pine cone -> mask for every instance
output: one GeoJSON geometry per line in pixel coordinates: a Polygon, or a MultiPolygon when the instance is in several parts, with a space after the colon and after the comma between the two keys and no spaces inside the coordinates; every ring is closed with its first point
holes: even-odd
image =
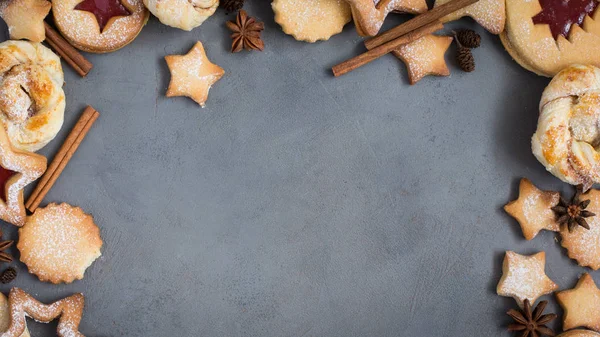
{"type": "Polygon", "coordinates": [[[465,47],[470,48],[475,48],[479,47],[481,42],[481,38],[479,34],[478,35],[475,31],[468,29],[464,29],[455,33],[455,35],[459,43],[465,47]]]}
{"type": "Polygon", "coordinates": [[[17,272],[15,268],[11,267],[9,267],[0,274],[0,283],[5,284],[7,284],[13,281],[17,276],[17,272]]]}
{"type": "Polygon", "coordinates": [[[222,0],[220,3],[221,7],[227,11],[229,13],[234,13],[238,11],[243,7],[244,3],[245,0],[222,0]]]}
{"type": "Polygon", "coordinates": [[[457,51],[457,60],[461,69],[466,72],[470,72],[474,71],[475,67],[475,63],[473,55],[470,49],[466,47],[462,46],[459,45],[457,51]]]}

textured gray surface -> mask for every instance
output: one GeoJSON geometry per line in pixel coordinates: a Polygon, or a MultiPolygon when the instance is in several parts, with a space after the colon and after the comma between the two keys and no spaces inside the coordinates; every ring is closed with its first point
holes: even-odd
{"type": "MultiPolygon", "coordinates": [[[[529,149],[537,118],[537,102],[548,80],[524,71],[510,59],[497,38],[483,32],[483,47],[475,51],[477,70],[471,74],[461,73],[453,60],[453,49],[447,55],[453,76],[446,78],[429,78],[409,87],[404,66],[390,55],[337,80],[330,75],[329,67],[363,50],[352,25],[326,43],[301,44],[280,31],[267,1],[248,4],[248,11],[266,23],[266,51],[231,55],[228,50],[230,42],[221,10],[200,28],[189,33],[162,26],[153,18],[137,40],[123,50],[107,55],[89,55],[96,68],[83,80],[65,65],[67,104],[65,128],[42,152],[52,156],[87,103],[100,110],[101,116],[45,202],[70,202],[95,215],[105,242],[102,257],[87,272],[83,281],[57,286],[41,283],[19,263],[20,275],[15,284],[48,302],[81,290],[86,296],[86,309],[80,330],[90,336],[509,336],[502,327],[508,323],[504,313],[514,302],[494,295],[504,250],[512,249],[523,254],[546,250],[548,275],[563,288],[573,286],[582,269],[570,260],[548,232],[527,243],[515,223],[500,207],[515,196],[519,177],[527,176],[540,187],[570,190],[538,165],[529,149]],[[187,98],[164,98],[169,76],[163,56],[187,51],[197,39],[203,42],[211,60],[226,69],[226,76],[212,88],[205,110],[187,98]]],[[[29,324],[34,336],[52,336],[55,325],[29,324]]],[[[7,234],[16,239],[16,230],[6,225],[7,234]]],[[[463,20],[458,26],[475,27],[471,20],[463,20]]],[[[390,18],[388,26],[402,21],[402,17],[390,18]]]]}

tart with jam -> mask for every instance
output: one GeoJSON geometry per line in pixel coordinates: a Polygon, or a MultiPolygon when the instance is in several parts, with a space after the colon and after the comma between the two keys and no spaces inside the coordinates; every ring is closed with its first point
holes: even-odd
{"type": "Polygon", "coordinates": [[[540,75],[551,77],[566,67],[572,64],[587,64],[600,66],[600,12],[597,0],[506,0],[506,11],[507,15],[505,31],[500,35],[503,44],[511,56],[523,67],[540,75]]]}
{"type": "Polygon", "coordinates": [[[62,34],[73,46],[84,51],[98,53],[112,52],[121,48],[132,42],[138,35],[148,19],[149,13],[145,7],[142,0],[53,0],[53,14],[56,25],[62,34]]]}

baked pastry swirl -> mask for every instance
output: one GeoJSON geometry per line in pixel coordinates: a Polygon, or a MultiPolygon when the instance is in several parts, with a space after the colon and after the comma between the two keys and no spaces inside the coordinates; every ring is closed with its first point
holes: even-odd
{"type": "Polygon", "coordinates": [[[184,30],[189,31],[199,26],[215,12],[219,4],[219,0],[143,0],[145,5],[153,15],[155,15],[163,24],[184,30]]]}
{"type": "Polygon", "coordinates": [[[40,44],[23,41],[7,41],[0,44],[0,120],[4,125],[13,146],[18,149],[33,152],[39,150],[54,138],[62,126],[65,107],[65,96],[62,87],[64,82],[63,73],[59,57],[49,49],[40,44]]]}
{"type": "Polygon", "coordinates": [[[551,173],[563,181],[573,185],[583,184],[586,189],[595,183],[600,182],[600,120],[600,69],[593,66],[574,65],[563,70],[556,75],[544,91],[540,104],[540,113],[537,130],[532,139],[532,149],[535,156],[551,173]]]}

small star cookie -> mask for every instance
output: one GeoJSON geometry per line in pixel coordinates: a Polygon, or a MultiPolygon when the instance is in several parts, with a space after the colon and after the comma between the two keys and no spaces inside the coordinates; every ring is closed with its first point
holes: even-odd
{"type": "MultiPolygon", "coordinates": [[[[472,18],[483,27],[491,33],[498,35],[504,31],[506,20],[505,0],[479,0],[478,2],[450,14],[442,19],[443,22],[448,22],[460,19],[461,17],[468,16],[472,18]]],[[[447,3],[452,0],[436,0],[434,7],[447,3]]]]}
{"type": "Polygon", "coordinates": [[[589,230],[579,226],[575,226],[572,231],[568,231],[568,226],[563,226],[560,231],[562,247],[566,248],[570,258],[576,260],[580,266],[589,267],[595,270],[600,269],[600,191],[591,188],[587,193],[581,195],[580,200],[591,200],[586,210],[599,215],[586,218],[586,222],[590,228],[589,230]]]}
{"type": "Polygon", "coordinates": [[[415,14],[426,12],[429,9],[425,0],[382,0],[375,4],[373,0],[344,0],[352,7],[352,16],[354,20],[357,31],[361,36],[373,36],[378,33],[385,19],[389,13],[395,10],[415,14]]]}
{"type": "Polygon", "coordinates": [[[41,42],[45,40],[45,36],[44,19],[50,11],[51,7],[51,2],[44,0],[5,0],[0,5],[0,16],[7,24],[9,31],[10,39],[14,40],[25,39],[35,42],[41,42]]]}
{"type": "Polygon", "coordinates": [[[272,7],[275,14],[275,20],[282,28],[285,33],[292,36],[297,40],[312,43],[321,40],[327,40],[332,36],[341,33],[345,25],[350,22],[352,17],[350,7],[344,0],[273,0],[272,7]]]}
{"type": "Polygon", "coordinates": [[[511,251],[507,251],[503,263],[503,274],[497,286],[497,291],[498,295],[508,297],[513,297],[521,308],[523,308],[524,302],[527,299],[534,304],[539,297],[555,291],[558,287],[545,273],[545,252],[540,252],[530,256],[521,255],[511,251]]]}
{"type": "Polygon", "coordinates": [[[391,7],[391,11],[398,13],[420,14],[426,12],[428,9],[427,1],[423,0],[393,0],[389,1],[383,0],[374,0],[374,2],[378,8],[385,6],[391,7]]]}
{"type": "Polygon", "coordinates": [[[444,76],[448,76],[450,73],[445,60],[445,53],[454,38],[446,36],[428,35],[413,42],[401,46],[392,52],[397,57],[401,59],[406,64],[408,71],[410,84],[415,84],[424,77],[429,75],[444,76]]]}
{"type": "Polygon", "coordinates": [[[57,332],[58,337],[85,337],[78,330],[84,307],[84,296],[80,293],[67,297],[48,305],[41,303],[24,291],[18,288],[12,288],[9,295],[10,317],[10,324],[8,328],[4,333],[0,333],[0,337],[19,337],[26,329],[26,317],[30,317],[38,322],[47,323],[59,317],[57,332]]]}
{"type": "Polygon", "coordinates": [[[585,327],[600,332],[600,291],[589,274],[585,273],[579,280],[575,288],[570,290],[561,291],[556,294],[558,301],[565,313],[563,321],[563,330],[567,330],[578,327],[585,327]]]}
{"type": "Polygon", "coordinates": [[[516,219],[521,227],[524,236],[527,240],[531,240],[542,230],[547,230],[557,232],[561,229],[551,208],[557,205],[560,199],[560,194],[556,192],[540,190],[532,184],[530,180],[523,178],[520,182],[518,199],[511,202],[504,206],[504,210],[510,215],[516,219]]]}
{"type": "Polygon", "coordinates": [[[204,108],[210,88],[215,83],[224,75],[224,70],[217,65],[210,62],[207,57],[205,51],[201,42],[197,42],[191,50],[185,55],[169,55],[165,57],[168,66],[172,77],[166,95],[167,97],[186,96],[194,100],[204,108]]]}

